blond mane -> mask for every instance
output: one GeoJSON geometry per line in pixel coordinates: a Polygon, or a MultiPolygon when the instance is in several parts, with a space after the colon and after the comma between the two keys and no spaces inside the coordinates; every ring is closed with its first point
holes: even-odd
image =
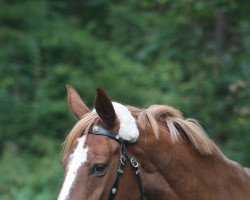
{"type": "Polygon", "coordinates": [[[63,145],[63,155],[67,154],[72,148],[75,144],[77,139],[83,134],[87,134],[91,125],[93,125],[99,118],[96,112],[91,112],[89,113],[88,113],[81,119],[77,122],[66,138],[63,145]]]}
{"type": "MultiPolygon", "coordinates": [[[[172,107],[165,105],[152,105],[146,109],[141,109],[131,106],[127,106],[129,110],[136,119],[138,124],[142,128],[146,131],[152,130],[156,138],[159,139],[159,133],[160,135],[159,126],[161,125],[166,126],[172,138],[172,142],[176,142],[182,140],[186,136],[189,140],[191,144],[200,154],[205,155],[210,155],[213,153],[214,145],[210,138],[207,135],[200,125],[196,120],[192,119],[184,119],[180,111],[172,107]]],[[[92,124],[96,122],[99,118],[95,111],[90,113],[86,114],[83,118],[79,120],[70,132],[66,139],[64,143],[64,154],[70,151],[75,143],[78,137],[83,134],[87,134],[89,129],[92,124]]]]}
{"type": "Polygon", "coordinates": [[[160,132],[159,129],[159,125],[166,126],[171,136],[173,143],[182,140],[186,136],[189,140],[191,144],[200,154],[205,155],[211,155],[213,152],[214,144],[197,121],[193,119],[184,119],[180,111],[172,107],[165,105],[152,105],[148,108],[143,110],[133,107],[129,107],[129,109],[133,115],[137,117],[137,122],[141,125],[139,126],[147,130],[152,129],[153,133],[158,140],[160,132]]]}

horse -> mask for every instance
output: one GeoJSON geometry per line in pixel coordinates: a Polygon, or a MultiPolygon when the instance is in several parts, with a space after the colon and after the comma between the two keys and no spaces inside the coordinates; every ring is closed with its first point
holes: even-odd
{"type": "Polygon", "coordinates": [[[77,122],[66,138],[64,144],[63,153],[64,181],[57,200],[103,200],[107,199],[130,200],[144,199],[153,200],[250,200],[250,174],[248,169],[235,162],[228,159],[208,136],[198,122],[192,119],[185,119],[179,110],[167,105],[152,105],[145,109],[141,109],[133,106],[126,106],[116,102],[112,102],[106,92],[102,88],[97,88],[94,103],[94,109],[88,108],[83,101],[78,93],[71,85],[67,85],[68,100],[68,106],[77,119],[77,122]]]}

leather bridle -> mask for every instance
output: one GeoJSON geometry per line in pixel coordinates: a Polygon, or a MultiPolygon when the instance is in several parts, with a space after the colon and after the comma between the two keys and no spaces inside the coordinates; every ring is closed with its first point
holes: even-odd
{"type": "Polygon", "coordinates": [[[118,164],[117,173],[112,186],[111,190],[109,194],[108,200],[112,200],[116,198],[115,197],[118,191],[118,188],[121,175],[123,174],[125,165],[127,160],[128,160],[132,167],[134,173],[136,177],[136,180],[140,194],[140,200],[143,200],[143,189],[140,174],[139,164],[134,157],[133,157],[127,153],[126,148],[126,144],[128,144],[128,142],[122,139],[119,135],[112,132],[102,127],[97,125],[94,125],[90,128],[89,133],[97,135],[101,135],[109,137],[112,139],[116,140],[120,145],[120,158],[118,164]]]}

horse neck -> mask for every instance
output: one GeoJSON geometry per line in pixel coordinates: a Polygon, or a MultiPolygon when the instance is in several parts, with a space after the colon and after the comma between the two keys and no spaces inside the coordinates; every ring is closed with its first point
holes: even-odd
{"type": "MultiPolygon", "coordinates": [[[[214,199],[226,199],[227,197],[233,199],[232,197],[237,189],[246,191],[250,193],[250,188],[250,179],[243,168],[234,162],[227,159],[215,145],[214,154],[210,156],[202,156],[186,141],[172,143],[169,134],[161,134],[158,140],[155,139],[154,135],[148,133],[141,137],[133,149],[133,153],[137,156],[142,168],[142,179],[144,186],[145,194],[148,199],[187,199],[185,200],[211,199],[211,193],[217,191],[214,199]],[[222,186],[227,185],[228,195],[226,198],[221,198],[224,192],[222,186]],[[221,188],[223,192],[218,192],[221,188]],[[234,183],[228,183],[232,181],[234,183]]],[[[244,195],[240,197],[244,200],[244,195]]],[[[237,195],[234,199],[238,199],[237,195]]]]}

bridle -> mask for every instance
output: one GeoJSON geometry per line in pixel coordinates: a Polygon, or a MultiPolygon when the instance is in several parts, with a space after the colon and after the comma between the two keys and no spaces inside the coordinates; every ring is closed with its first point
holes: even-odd
{"type": "Polygon", "coordinates": [[[127,153],[126,148],[126,144],[128,144],[128,142],[122,139],[119,135],[112,132],[102,127],[97,125],[94,125],[90,128],[89,133],[97,135],[101,135],[109,137],[112,139],[116,140],[120,145],[120,158],[118,164],[117,173],[112,186],[111,190],[109,194],[108,200],[112,200],[116,198],[115,197],[118,191],[118,188],[121,175],[123,174],[125,165],[127,160],[129,160],[129,162],[131,165],[134,173],[136,177],[136,180],[140,194],[140,200],[143,200],[143,189],[140,174],[139,164],[134,157],[133,157],[127,153]]]}

